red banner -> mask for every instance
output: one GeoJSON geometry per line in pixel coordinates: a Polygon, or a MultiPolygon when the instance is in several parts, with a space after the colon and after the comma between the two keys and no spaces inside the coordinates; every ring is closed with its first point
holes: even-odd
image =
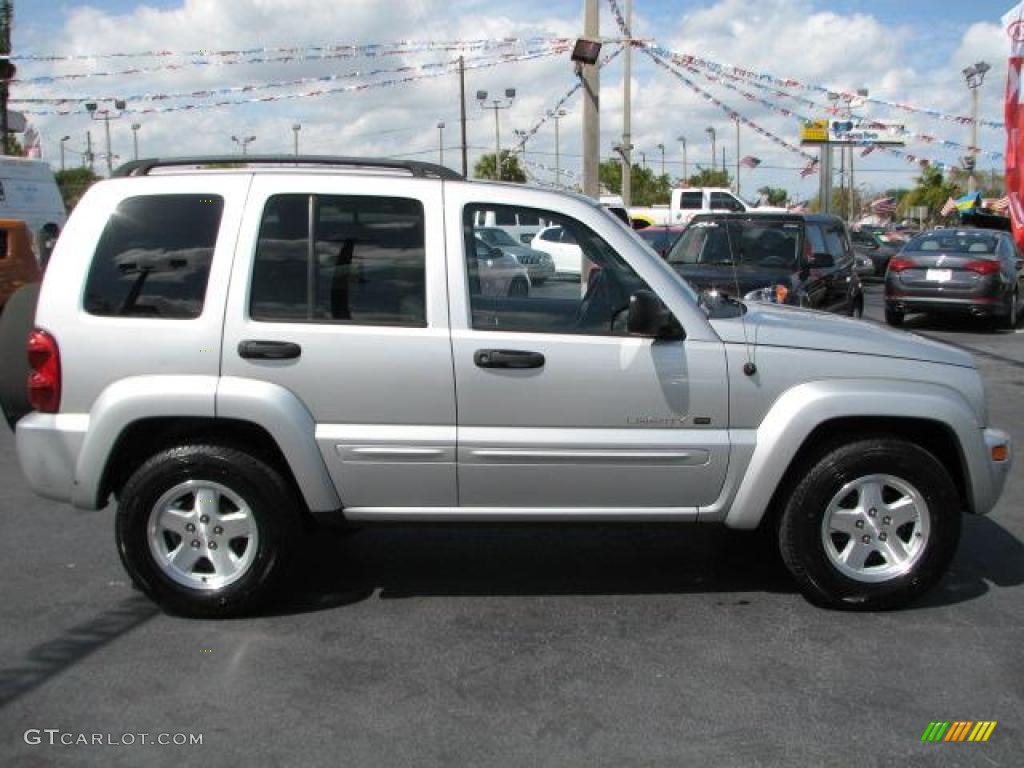
{"type": "Polygon", "coordinates": [[[1021,103],[1021,72],[1024,61],[1024,1],[1003,16],[1003,24],[1009,39],[1010,50],[1005,101],[1005,123],[1007,134],[1005,161],[1005,180],[1014,237],[1018,247],[1024,248],[1024,142],[1024,110],[1021,103]]]}

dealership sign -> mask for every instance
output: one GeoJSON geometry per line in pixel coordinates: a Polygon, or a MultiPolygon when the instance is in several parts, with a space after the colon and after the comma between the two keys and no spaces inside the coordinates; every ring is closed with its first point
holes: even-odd
{"type": "Polygon", "coordinates": [[[800,129],[801,145],[829,144],[852,145],[880,145],[903,146],[905,129],[903,125],[898,125],[865,120],[815,120],[802,122],[800,129]]]}

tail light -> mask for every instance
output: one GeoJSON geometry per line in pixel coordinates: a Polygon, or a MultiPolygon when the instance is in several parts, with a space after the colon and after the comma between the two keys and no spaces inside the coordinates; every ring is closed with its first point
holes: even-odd
{"type": "Polygon", "coordinates": [[[1000,265],[998,261],[985,260],[969,261],[963,268],[981,275],[990,275],[1000,272],[1000,265]]]}
{"type": "Polygon", "coordinates": [[[27,342],[28,359],[31,370],[28,379],[28,392],[29,402],[35,410],[45,413],[56,413],[59,409],[61,394],[61,374],[59,350],[55,339],[46,331],[35,329],[29,335],[27,342]]]}
{"type": "Polygon", "coordinates": [[[894,257],[889,261],[888,270],[894,272],[899,272],[913,268],[917,265],[912,260],[898,257],[894,257]]]}

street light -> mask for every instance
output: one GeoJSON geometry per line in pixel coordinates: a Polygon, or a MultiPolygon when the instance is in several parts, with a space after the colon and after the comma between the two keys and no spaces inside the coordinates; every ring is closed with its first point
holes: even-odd
{"type": "Polygon", "coordinates": [[[640,155],[641,159],[641,167],[645,170],[647,169],[646,162],[646,152],[638,150],[638,154],[640,155]]]}
{"type": "Polygon", "coordinates": [[[681,135],[676,138],[681,144],[682,148],[683,166],[683,180],[685,186],[688,182],[688,173],[687,150],[687,141],[685,136],[681,135]]]}
{"type": "Polygon", "coordinates": [[[443,133],[445,126],[446,128],[444,121],[439,121],[436,126],[439,132],[439,164],[442,165],[444,164],[444,154],[443,133]]]}
{"type": "Polygon", "coordinates": [[[65,142],[69,140],[71,137],[65,134],[60,140],[60,162],[61,172],[65,171],[65,142]]]}
{"type": "Polygon", "coordinates": [[[662,142],[656,145],[659,150],[661,154],[661,176],[665,176],[665,146],[662,142]]]}
{"type": "Polygon", "coordinates": [[[711,141],[711,169],[713,172],[716,168],[716,156],[717,152],[716,147],[716,133],[714,127],[707,127],[705,131],[710,137],[711,141]]]}
{"type": "Polygon", "coordinates": [[[978,90],[984,82],[985,75],[992,68],[983,60],[967,67],[963,71],[972,99],[971,145],[968,151],[970,163],[965,163],[969,169],[968,192],[973,195],[977,187],[975,173],[976,161],[978,152],[977,143],[978,97],[978,90]]]}
{"type": "Polygon", "coordinates": [[[294,155],[297,156],[299,155],[299,134],[302,127],[300,123],[296,123],[292,125],[293,137],[293,141],[294,155]]]}
{"type": "Polygon", "coordinates": [[[548,116],[554,122],[555,132],[555,180],[557,188],[561,188],[560,153],[560,145],[559,122],[561,118],[567,115],[566,109],[559,109],[556,111],[549,111],[548,116]]]}
{"type": "Polygon", "coordinates": [[[113,113],[110,108],[101,108],[97,102],[89,102],[85,104],[86,109],[92,120],[102,119],[105,125],[106,151],[106,160],[108,175],[112,175],[113,167],[113,156],[111,148],[110,120],[120,118],[126,107],[126,101],[114,98],[113,103],[113,109],[117,111],[113,113]]]}
{"type": "Polygon", "coordinates": [[[506,88],[504,92],[504,98],[496,98],[491,100],[491,105],[487,106],[488,92],[484,90],[478,90],[476,96],[481,108],[494,110],[495,119],[495,164],[496,168],[495,175],[497,180],[502,180],[503,175],[500,160],[500,136],[499,111],[505,109],[510,109],[516,96],[516,88],[506,88]]]}
{"type": "Polygon", "coordinates": [[[243,156],[247,155],[247,146],[252,142],[256,140],[256,136],[247,136],[240,138],[238,136],[232,135],[231,140],[241,147],[241,152],[243,156]]]}
{"type": "Polygon", "coordinates": [[[133,160],[139,160],[138,137],[138,132],[142,125],[138,123],[132,123],[131,127],[133,134],[133,160]]]}
{"type": "Polygon", "coordinates": [[[513,129],[513,132],[517,140],[517,143],[520,149],[522,157],[522,161],[524,173],[526,172],[527,159],[526,154],[526,142],[529,136],[528,131],[521,129],[513,129]]]}

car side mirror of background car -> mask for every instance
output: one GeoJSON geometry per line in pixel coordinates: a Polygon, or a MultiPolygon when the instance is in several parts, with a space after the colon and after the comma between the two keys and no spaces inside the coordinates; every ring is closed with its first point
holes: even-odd
{"type": "Polygon", "coordinates": [[[664,303],[650,290],[643,289],[635,292],[630,298],[626,321],[627,331],[630,335],[642,336],[658,339],[681,339],[686,337],[682,327],[664,303]]]}

